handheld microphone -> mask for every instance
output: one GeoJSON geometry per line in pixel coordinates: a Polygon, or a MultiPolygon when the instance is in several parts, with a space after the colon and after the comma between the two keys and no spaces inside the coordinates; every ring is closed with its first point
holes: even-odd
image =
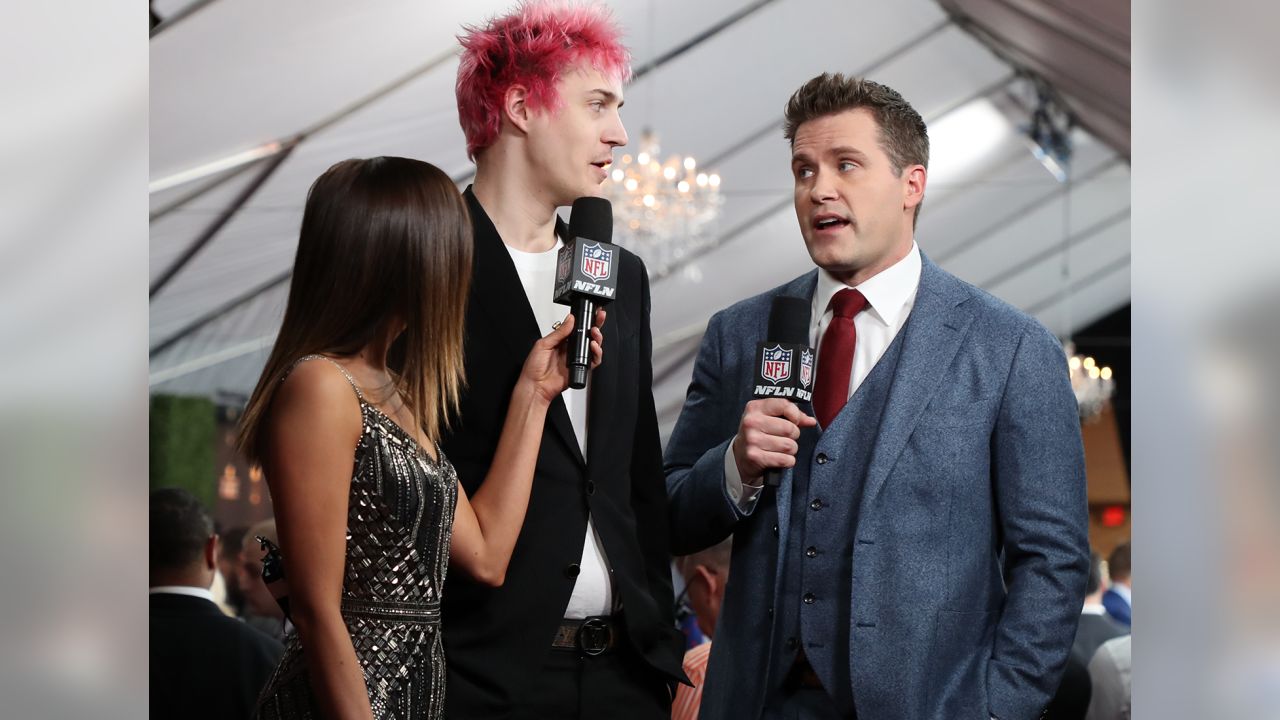
{"type": "Polygon", "coordinates": [[[571,306],[575,323],[567,365],[570,372],[569,388],[584,389],[590,365],[590,330],[593,324],[596,307],[603,306],[616,298],[619,248],[611,243],[613,225],[611,204],[607,199],[596,197],[581,197],[573,202],[568,232],[573,238],[559,250],[554,295],[554,302],[571,306]]]}
{"type": "MultiPolygon", "coordinates": [[[[810,301],[796,297],[776,296],[771,305],[766,341],[757,344],[753,394],[754,398],[783,397],[799,405],[810,403],[812,399],[815,353],[808,344],[810,313],[810,301]]],[[[766,472],[764,480],[767,485],[778,487],[782,470],[774,469],[766,472]]]]}

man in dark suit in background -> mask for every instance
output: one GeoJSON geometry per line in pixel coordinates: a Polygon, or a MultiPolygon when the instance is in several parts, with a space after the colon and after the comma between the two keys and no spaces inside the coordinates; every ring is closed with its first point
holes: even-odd
{"type": "MultiPolygon", "coordinates": [[[[458,718],[669,718],[672,684],[682,677],[683,635],[675,628],[665,493],[652,384],[649,286],[643,262],[623,248],[610,260],[617,277],[617,299],[609,305],[603,328],[603,359],[583,390],[566,390],[549,408],[526,519],[501,588],[484,586],[451,572],[443,597],[443,630],[448,669],[447,716],[458,718]]],[[[530,346],[568,313],[552,301],[557,252],[567,237],[555,209],[599,192],[614,150],[628,141],[619,113],[630,63],[615,26],[598,6],[573,8],[528,4],[465,33],[457,86],[460,120],[477,168],[474,184],[464,193],[474,227],[474,269],[466,321],[465,366],[467,381],[459,416],[441,442],[467,493],[476,492],[492,461],[513,387],[530,346]]]]}
{"type": "Polygon", "coordinates": [[[1115,621],[1107,614],[1102,602],[1103,593],[1101,559],[1097,553],[1091,552],[1088,582],[1078,628],[1072,648],[1072,655],[1082,666],[1087,667],[1097,649],[1105,642],[1111,639],[1128,633],[1128,629],[1115,621]]]}
{"type": "Polygon", "coordinates": [[[149,504],[150,664],[150,717],[159,720],[233,720],[250,718],[261,689],[283,653],[280,642],[221,612],[209,591],[217,564],[218,535],[214,535],[212,517],[196,498],[185,490],[169,488],[152,491],[149,504]]]}
{"type": "Polygon", "coordinates": [[[929,140],[923,119],[897,92],[878,83],[824,74],[807,82],[787,103],[785,136],[791,141],[795,207],[804,241],[817,270],[714,315],[705,334],[685,404],[666,451],[674,552],[686,554],[734,534],[733,564],[711,654],[701,718],[863,718],[867,720],[1024,720],[1037,717],[1051,700],[1068,657],[1087,580],[1088,548],[1083,455],[1077,409],[1061,344],[1028,315],[950,275],[924,257],[914,242],[914,222],[925,192],[929,140]],[[755,342],[764,339],[772,299],[782,294],[810,304],[809,340],[817,349],[812,418],[785,399],[752,400],[755,342]],[[762,483],[767,470],[786,467],[776,491],[762,483]]]}

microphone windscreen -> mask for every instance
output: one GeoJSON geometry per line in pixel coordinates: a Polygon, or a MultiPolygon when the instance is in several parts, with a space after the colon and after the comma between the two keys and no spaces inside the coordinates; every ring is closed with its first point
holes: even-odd
{"type": "Polygon", "coordinates": [[[572,205],[569,226],[570,236],[601,242],[612,243],[613,220],[611,204],[606,198],[585,196],[575,200],[572,205]]]}
{"type": "Polygon", "coordinates": [[[808,346],[809,342],[810,300],[786,296],[775,296],[772,302],[766,339],[772,343],[785,343],[808,346]]]}

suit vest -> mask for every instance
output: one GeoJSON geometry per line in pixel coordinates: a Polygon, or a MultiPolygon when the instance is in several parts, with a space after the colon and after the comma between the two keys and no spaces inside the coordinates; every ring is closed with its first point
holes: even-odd
{"type": "Polygon", "coordinates": [[[776,625],[782,652],[775,653],[774,684],[785,677],[796,656],[796,649],[802,649],[841,715],[850,715],[854,710],[849,667],[852,586],[852,556],[859,504],[879,428],[900,355],[905,326],[828,428],[803,430],[793,476],[790,527],[786,543],[776,625]]]}

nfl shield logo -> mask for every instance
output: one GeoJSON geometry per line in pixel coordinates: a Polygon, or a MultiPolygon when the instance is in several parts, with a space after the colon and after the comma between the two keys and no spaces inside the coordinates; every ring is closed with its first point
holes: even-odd
{"type": "Polygon", "coordinates": [[[584,275],[597,282],[607,279],[611,272],[611,260],[613,252],[602,247],[597,243],[583,244],[582,255],[582,271],[584,275]]]}
{"type": "Polygon", "coordinates": [[[761,372],[763,378],[775,384],[788,379],[791,375],[792,350],[782,348],[779,344],[763,350],[761,372]]]}
{"type": "Polygon", "coordinates": [[[557,283],[564,282],[570,277],[572,270],[572,252],[561,252],[558,261],[556,276],[557,283]]]}
{"type": "Polygon", "coordinates": [[[807,348],[801,352],[799,378],[801,383],[804,388],[808,388],[812,380],[813,360],[813,354],[807,348]]]}

